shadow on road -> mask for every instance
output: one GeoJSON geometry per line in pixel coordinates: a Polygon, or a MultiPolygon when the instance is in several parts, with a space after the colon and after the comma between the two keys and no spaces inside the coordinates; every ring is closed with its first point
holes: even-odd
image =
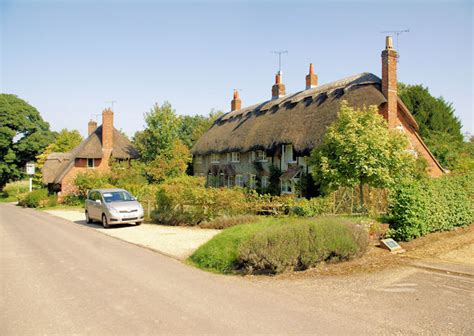
{"type": "MultiPolygon", "coordinates": [[[[96,229],[103,228],[102,224],[99,222],[95,222],[95,221],[91,223],[87,223],[86,220],[75,220],[74,223],[88,227],[96,229]]],[[[132,224],[116,224],[118,225],[109,226],[111,227],[106,229],[117,229],[122,228],[136,226],[132,224]]]]}

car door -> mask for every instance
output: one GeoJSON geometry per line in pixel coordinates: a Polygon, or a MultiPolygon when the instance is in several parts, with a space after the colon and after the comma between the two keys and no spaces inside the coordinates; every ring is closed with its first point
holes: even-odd
{"type": "Polygon", "coordinates": [[[101,199],[100,198],[100,194],[98,192],[94,191],[90,193],[90,199],[88,200],[89,204],[89,216],[94,219],[99,220],[101,212],[100,211],[100,205],[102,205],[96,201],[101,199]]]}

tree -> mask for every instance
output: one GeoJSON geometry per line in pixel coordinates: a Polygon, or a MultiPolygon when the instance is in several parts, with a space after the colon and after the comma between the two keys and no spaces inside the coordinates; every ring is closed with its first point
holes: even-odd
{"type": "Polygon", "coordinates": [[[45,163],[47,158],[50,154],[54,152],[58,152],[62,153],[70,151],[81,143],[83,139],[78,130],[73,130],[70,131],[66,129],[62,129],[59,133],[55,134],[55,138],[54,142],[50,144],[46,147],[42,153],[36,156],[36,167],[35,174],[33,180],[36,185],[41,186],[42,184],[42,174],[41,170],[45,163]]]}
{"type": "Polygon", "coordinates": [[[177,177],[183,175],[187,168],[187,166],[190,161],[190,153],[188,148],[179,139],[175,139],[171,147],[167,150],[163,150],[157,155],[148,168],[146,173],[150,181],[156,183],[162,183],[165,179],[177,177]]]}
{"type": "Polygon", "coordinates": [[[168,151],[173,146],[173,142],[178,138],[180,126],[180,118],[179,118],[169,102],[164,102],[162,106],[155,104],[151,111],[145,114],[145,120],[146,126],[145,130],[136,133],[133,140],[134,145],[140,153],[141,160],[145,162],[151,162],[163,151],[168,151]]]}
{"type": "Polygon", "coordinates": [[[420,127],[419,132],[425,142],[435,156],[444,167],[451,168],[456,165],[456,161],[463,139],[461,131],[462,126],[460,121],[455,115],[455,110],[452,104],[446,101],[443,97],[435,98],[429,92],[428,88],[418,85],[407,85],[399,82],[399,95],[401,99],[413,115],[420,127]]]}
{"type": "Polygon", "coordinates": [[[54,140],[54,135],[49,129],[49,124],[43,120],[37,109],[15,95],[9,94],[0,94],[0,156],[2,159],[0,162],[0,191],[10,181],[19,179],[22,175],[22,170],[28,161],[34,161],[35,157],[44,150],[44,148],[54,140]]]}
{"type": "Polygon", "coordinates": [[[309,163],[310,169],[315,181],[320,182],[323,188],[327,190],[334,190],[341,186],[350,187],[359,186],[360,194],[360,203],[362,210],[364,205],[363,194],[363,188],[365,184],[375,187],[388,187],[404,176],[411,174],[416,161],[413,155],[406,151],[408,140],[403,133],[395,129],[389,129],[386,122],[379,113],[376,106],[360,109],[355,109],[349,106],[347,102],[343,100],[337,119],[327,130],[322,145],[314,149],[310,156],[309,163]]]}
{"type": "Polygon", "coordinates": [[[224,114],[222,111],[211,110],[208,116],[197,115],[193,116],[183,116],[181,119],[181,123],[179,131],[179,137],[182,142],[190,149],[191,149],[197,140],[210,128],[217,118],[224,114]]]}

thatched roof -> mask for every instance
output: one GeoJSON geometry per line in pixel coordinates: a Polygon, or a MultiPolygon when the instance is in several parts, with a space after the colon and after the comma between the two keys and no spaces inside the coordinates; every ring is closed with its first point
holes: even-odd
{"type": "MultiPolygon", "coordinates": [[[[68,171],[74,166],[75,160],[79,158],[86,159],[98,159],[102,158],[102,126],[100,126],[80,144],[69,153],[53,153],[48,156],[42,170],[43,176],[43,181],[45,184],[54,183],[60,183],[68,171]]],[[[132,145],[128,139],[122,133],[115,129],[114,128],[113,139],[113,147],[111,157],[118,159],[134,159],[138,157],[138,152],[132,145]]]]}
{"type": "Polygon", "coordinates": [[[196,155],[204,155],[212,153],[220,153],[233,151],[244,152],[252,150],[265,150],[271,152],[275,150],[282,144],[292,144],[297,153],[305,154],[310,152],[312,148],[320,144],[328,126],[336,119],[342,100],[347,100],[351,106],[359,107],[373,105],[379,106],[387,101],[380,89],[381,79],[369,72],[357,75],[280,98],[227,113],[218,119],[204,135],[200,138],[192,149],[192,153],[196,155]]]}
{"type": "Polygon", "coordinates": [[[71,157],[71,153],[51,153],[47,158],[44,164],[42,169],[43,181],[44,184],[48,184],[53,183],[56,177],[59,173],[61,171],[69,164],[71,157]]]}

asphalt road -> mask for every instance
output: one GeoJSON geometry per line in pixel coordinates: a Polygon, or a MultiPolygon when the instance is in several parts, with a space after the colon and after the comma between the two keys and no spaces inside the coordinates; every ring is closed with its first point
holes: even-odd
{"type": "Polygon", "coordinates": [[[368,275],[298,280],[281,280],[263,277],[231,277],[206,273],[154,252],[107,236],[83,226],[36,211],[0,203],[0,335],[48,334],[92,334],[97,335],[116,334],[224,334],[239,333],[300,334],[304,333],[351,335],[384,334],[474,334],[473,321],[473,278],[447,275],[410,268],[368,275]]]}

